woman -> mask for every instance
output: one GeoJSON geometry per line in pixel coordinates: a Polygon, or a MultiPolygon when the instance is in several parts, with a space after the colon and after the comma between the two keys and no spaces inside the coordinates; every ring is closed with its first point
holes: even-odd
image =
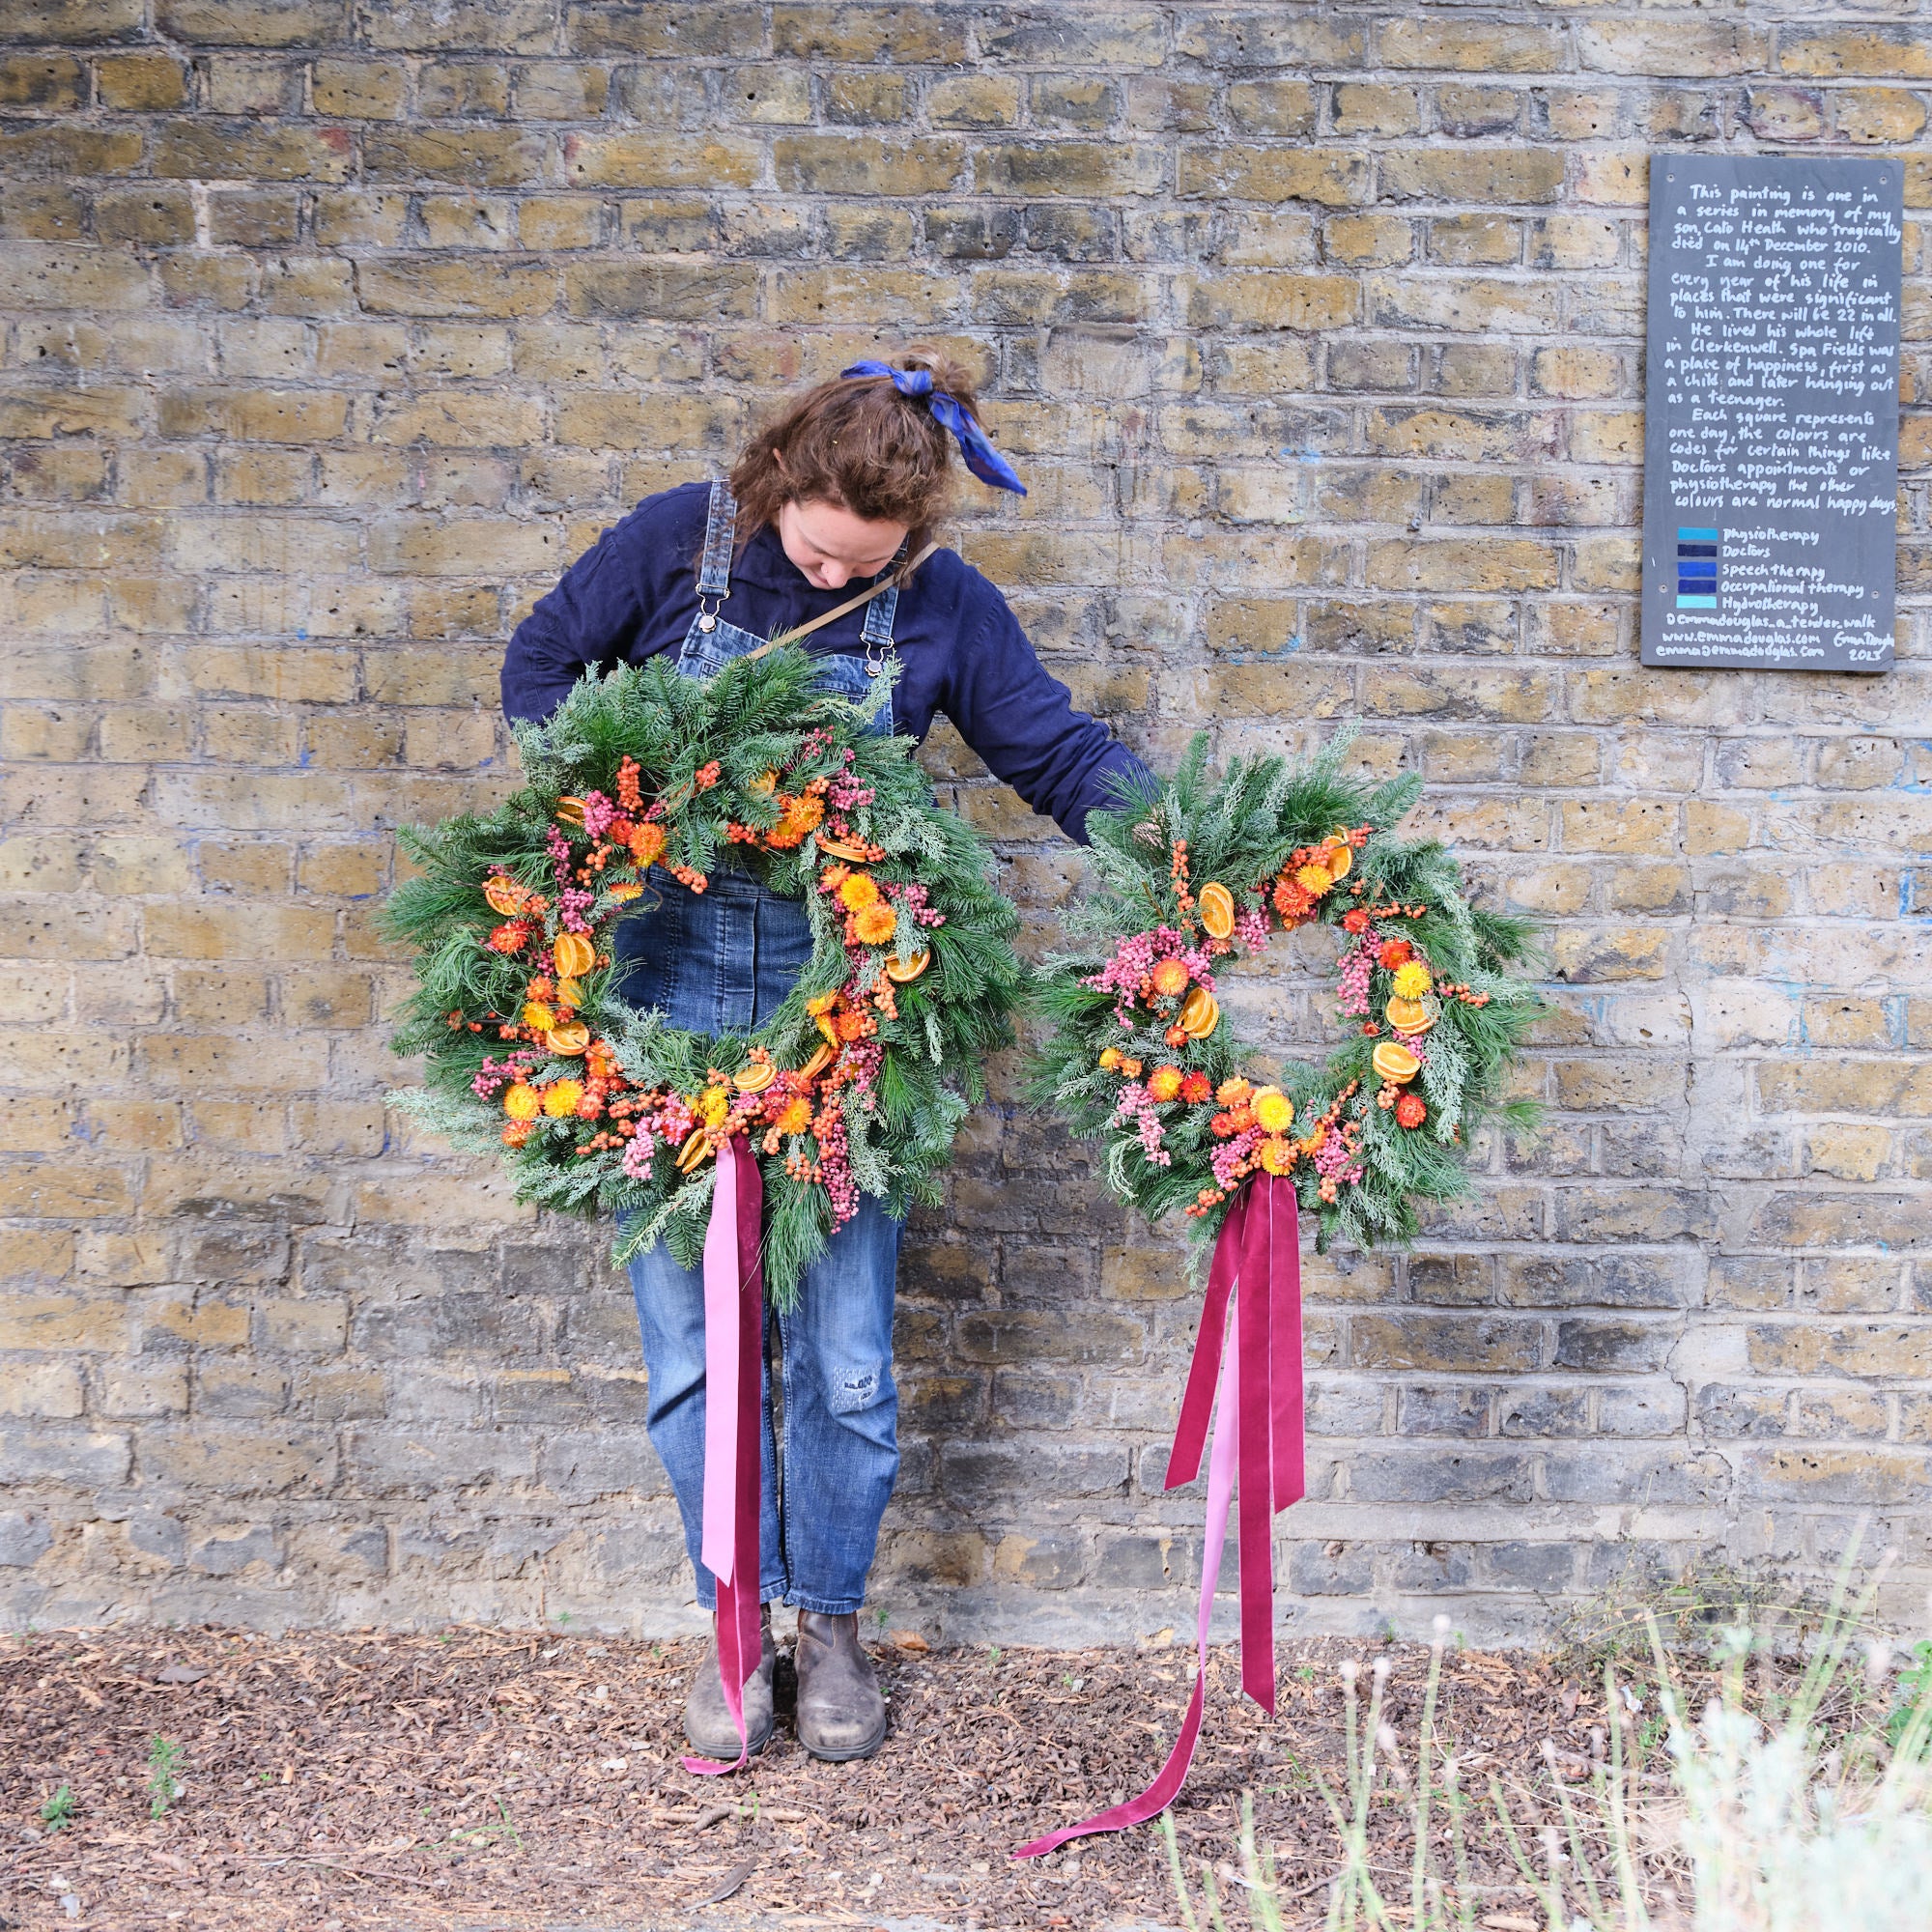
{"type": "MultiPolygon", "coordinates": [[[[806,639],[830,689],[863,699],[894,660],[900,670],[878,724],[920,739],[942,709],[992,771],[1077,840],[1089,812],[1143,768],[1045,672],[1001,593],[948,549],[918,561],[950,493],[953,445],[982,481],[1024,494],[1022,485],[979,430],[971,378],[951,359],[915,352],[897,368],[866,361],[793,400],[751,440],[723,484],[682,486],[649,497],[578,560],[512,638],[502,675],[503,708],[513,721],[545,719],[583,673],[670,651],[682,671],[699,677],[869,590],[877,592],[806,639]]],[[[783,1455],[774,1437],[767,1370],[760,1580],[765,1626],[760,1667],[743,1694],[748,1749],[760,1749],[772,1732],[772,1601],[799,1607],[797,1735],[812,1755],[837,1761],[871,1756],[885,1736],[885,1707],[857,1634],[857,1614],[898,1463],[890,1334],[900,1227],[868,1196],[804,1279],[797,1311],[778,1317],[783,1455]]],[[[812,951],[804,910],[736,872],[721,873],[697,895],[658,871],[662,903],[617,928],[625,998],[693,1031],[745,1031],[765,1022],[784,998],[812,951]]],[[[649,1378],[647,1427],[673,1483],[703,1604],[715,1605],[715,1582],[699,1561],[704,1418],[703,1280],[659,1247],[630,1264],[649,1378]]],[[[697,1751],[729,1759],[739,1750],[713,1653],[692,1682],[686,1728],[697,1751]]]]}

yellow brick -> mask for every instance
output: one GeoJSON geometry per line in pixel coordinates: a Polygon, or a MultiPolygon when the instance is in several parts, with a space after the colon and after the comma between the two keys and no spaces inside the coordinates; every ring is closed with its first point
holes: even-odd
{"type": "Polygon", "coordinates": [[[126,1215],[131,1211],[135,1201],[127,1175],[117,1168],[94,1165],[82,1166],[71,1157],[60,1162],[7,1163],[0,1167],[0,1215],[66,1220],[126,1215]]]}
{"type": "Polygon", "coordinates": [[[129,1344],[128,1310],[120,1302],[104,1299],[0,1294],[0,1349],[124,1351],[129,1344]]]}
{"type": "Polygon", "coordinates": [[[333,945],[333,915],[277,904],[229,905],[180,903],[153,905],[146,914],[146,941],[151,956],[186,959],[298,959],[327,958],[333,945]]]}
{"type": "Polygon", "coordinates": [[[693,185],[710,189],[752,186],[762,159],[759,143],[749,138],[709,135],[691,140],[668,131],[643,133],[572,134],[562,143],[565,177],[570,185],[584,187],[660,187],[693,185]]]}

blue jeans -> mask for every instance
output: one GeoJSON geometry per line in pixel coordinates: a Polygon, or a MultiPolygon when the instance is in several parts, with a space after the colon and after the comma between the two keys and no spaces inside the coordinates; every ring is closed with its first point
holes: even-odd
{"type": "MultiPolygon", "coordinates": [[[[821,1613],[857,1611],[898,1465],[895,1386],[890,1365],[895,1273],[901,1228],[871,1195],[862,1195],[859,1214],[833,1236],[826,1253],[805,1274],[796,1310],[768,1316],[763,1381],[760,1596],[821,1613]],[[777,1333],[782,1450],[774,1424],[772,1344],[777,1333]]],[[[662,1009],[677,1026],[713,1034],[762,1025],[790,990],[812,949],[803,909],[738,874],[720,873],[696,895],[654,868],[664,903],[618,924],[615,949],[628,1004],[662,1009]]],[[[648,1375],[647,1429],[676,1492],[701,1604],[715,1606],[715,1580],[699,1561],[705,1402],[702,1272],[682,1268],[662,1244],[629,1264],[648,1375]]]]}

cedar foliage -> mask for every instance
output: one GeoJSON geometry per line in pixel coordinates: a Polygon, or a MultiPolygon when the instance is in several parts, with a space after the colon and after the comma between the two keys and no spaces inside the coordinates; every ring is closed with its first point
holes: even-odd
{"type": "MultiPolygon", "coordinates": [[[[424,1084],[391,1098],[456,1146],[497,1152],[510,1164],[518,1198],[556,1211],[621,1217],[615,1261],[664,1238],[686,1266],[700,1261],[714,1168],[677,1175],[669,1148],[658,1147],[647,1181],[624,1175],[618,1150],[578,1155],[588,1122],[543,1119],[521,1149],[502,1146],[503,1113],[470,1089],[484,1059],[505,1054],[496,1023],[474,1034],[466,1023],[518,1013],[531,968],[486,944],[501,917],[484,902],[482,882],[498,867],[534,892],[554,891],[545,836],[554,825],[583,847],[585,835],[556,821],[558,798],[614,791],[622,758],[636,759],[644,795],[667,801],[665,866],[749,869],[775,893],[804,900],[815,950],[799,981],[770,1021],[749,1037],[692,1034],[620,1003],[608,966],[584,977],[582,1017],[635,1088],[696,1094],[713,1066],[729,1074],[760,1043],[781,1068],[802,1065],[820,1040],[805,1001],[856,981],[869,991],[881,961],[847,959],[841,917],[816,888],[816,838],[781,853],[726,840],[726,822],[771,829],[780,808],[753,783],[775,769],[794,787],[855,754],[847,775],[875,793],[847,815],[860,835],[890,856],[866,867],[882,883],[923,883],[945,923],[927,928],[902,917],[891,950],[902,959],[929,947],[928,970],[896,991],[897,1017],[879,1019],[883,1065],[869,1093],[841,1089],[853,1179],[896,1217],[939,1198],[938,1177],[968,1103],[980,1097],[982,1061],[1008,1042],[1026,980],[1013,948],[1018,915],[992,882],[986,845],[972,828],[938,805],[910,740],[871,729],[890,684],[863,706],[824,692],[802,649],[733,661],[708,682],[686,678],[660,658],[582,680],[547,724],[516,727],[526,783],[497,810],[401,835],[421,874],[398,888],[385,912],[388,933],[412,949],[418,983],[398,1013],[392,1049],[423,1059],[424,1084]],[[715,760],[719,778],[700,789],[698,772],[715,760]],[[829,733],[829,747],[807,747],[811,731],[829,733]]],[[[810,1135],[793,1135],[777,1157],[758,1153],[766,1191],[765,1282],[775,1303],[787,1307],[833,1229],[824,1186],[792,1179],[783,1156],[813,1157],[810,1135]]],[[[627,910],[602,892],[589,917],[604,952],[616,917],[646,917],[658,901],[650,890],[627,910]]],[[[581,1069],[552,1059],[528,1076],[538,1082],[581,1069]]],[[[631,868],[612,866],[602,887],[637,877],[631,868]]]]}
{"type": "MultiPolygon", "coordinates": [[[[1544,1008],[1533,986],[1511,971],[1530,959],[1532,924],[1469,903],[1456,860],[1437,840],[1398,838],[1392,829],[1419,798],[1421,778],[1408,773],[1373,786],[1341,770],[1353,731],[1345,729],[1303,765],[1269,755],[1236,758],[1217,781],[1208,771],[1207,736],[1197,735],[1173,780],[1125,793],[1121,808],[1090,814],[1091,885],[1066,921],[1069,934],[1087,943],[1047,961],[1036,996],[1049,1034],[1034,1060],[1032,1097],[1058,1112],[1074,1134],[1101,1142],[1109,1185],[1152,1223],[1194,1203],[1203,1186],[1212,1186],[1210,1106],[1172,1102],[1158,1108],[1171,1166],[1151,1162],[1133,1127],[1115,1114],[1122,1079],[1097,1065],[1106,1046],[1144,1062],[1205,1071],[1215,1086],[1237,1073],[1279,1085],[1295,1105],[1297,1122],[1318,1119],[1351,1080],[1360,1083],[1350,1112],[1361,1121],[1363,1179],[1325,1204],[1308,1160],[1293,1167],[1299,1206],[1318,1216],[1318,1245],[1407,1243],[1419,1227],[1415,1203],[1452,1200],[1470,1192],[1466,1149],[1472,1130],[1486,1120],[1526,1128],[1538,1115],[1533,1103],[1500,1097],[1514,1052],[1544,1008]],[[1374,1040],[1347,1020],[1348,1036],[1321,1065],[1291,1060],[1263,1072],[1226,1016],[1211,1037],[1178,1049],[1166,1043],[1163,1022],[1123,1029],[1115,1016],[1115,994],[1090,986],[1122,938],[1161,925],[1188,926],[1169,867],[1173,839],[1185,838],[1192,889],[1216,879],[1236,892],[1277,875],[1298,848],[1318,843],[1337,827],[1376,828],[1353,863],[1367,894],[1331,891],[1319,903],[1318,921],[1333,925],[1356,903],[1395,901],[1427,909],[1397,928],[1425,954],[1435,976],[1491,996],[1481,1008],[1445,999],[1417,1083],[1430,1111],[1423,1127],[1406,1131],[1375,1103],[1374,1040]]],[[[1189,1220],[1206,1252],[1227,1212],[1227,1201],[1189,1220]]],[[[1388,973],[1376,969],[1371,1008],[1378,1015],[1390,993],[1388,973]]]]}

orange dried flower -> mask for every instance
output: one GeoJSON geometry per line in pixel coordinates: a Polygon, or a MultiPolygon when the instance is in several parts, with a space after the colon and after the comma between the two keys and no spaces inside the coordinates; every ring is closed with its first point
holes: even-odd
{"type": "Polygon", "coordinates": [[[857,937],[865,944],[877,946],[886,944],[894,937],[896,929],[896,916],[892,907],[881,902],[868,904],[855,915],[854,925],[857,937]]]}
{"type": "Polygon", "coordinates": [[[1277,882],[1272,896],[1272,901],[1278,914],[1286,921],[1293,923],[1307,919],[1314,910],[1315,902],[1314,896],[1294,879],[1285,876],[1277,882]]]}
{"type": "Polygon", "coordinates": [[[876,881],[870,874],[863,872],[851,872],[838,887],[838,897],[847,910],[856,913],[875,903],[879,897],[879,890],[876,881]]]}
{"type": "Polygon", "coordinates": [[[552,1119],[563,1119],[575,1113],[584,1091],[581,1082],[566,1078],[551,1084],[545,1091],[543,1096],[543,1112],[552,1119]]]}
{"type": "Polygon", "coordinates": [[[1147,1086],[1150,1096],[1155,1101],[1165,1103],[1179,1096],[1183,1080],[1182,1070],[1177,1065],[1165,1065],[1155,1068],[1148,1077],[1147,1086]]]}
{"type": "Polygon", "coordinates": [[[772,836],[773,842],[779,842],[781,834],[783,844],[788,847],[797,844],[824,819],[825,808],[822,799],[808,793],[781,799],[781,823],[772,836]]]}
{"type": "Polygon", "coordinates": [[[529,936],[529,928],[520,921],[512,921],[497,926],[491,933],[488,942],[491,949],[507,955],[515,953],[523,948],[529,936]]]}
{"type": "Polygon", "coordinates": [[[812,1108],[810,1099],[798,1097],[788,1102],[775,1122],[776,1130],[784,1135],[803,1133],[810,1127],[812,1117],[812,1108]]]}
{"type": "Polygon", "coordinates": [[[665,850],[666,837],[663,827],[653,822],[639,825],[633,830],[630,845],[635,864],[640,868],[646,867],[657,860],[665,850]]]}
{"type": "Polygon", "coordinates": [[[1155,993],[1164,997],[1173,997],[1184,991],[1189,982],[1188,969],[1179,959],[1166,957],[1155,964],[1151,973],[1151,983],[1155,993]]]}

